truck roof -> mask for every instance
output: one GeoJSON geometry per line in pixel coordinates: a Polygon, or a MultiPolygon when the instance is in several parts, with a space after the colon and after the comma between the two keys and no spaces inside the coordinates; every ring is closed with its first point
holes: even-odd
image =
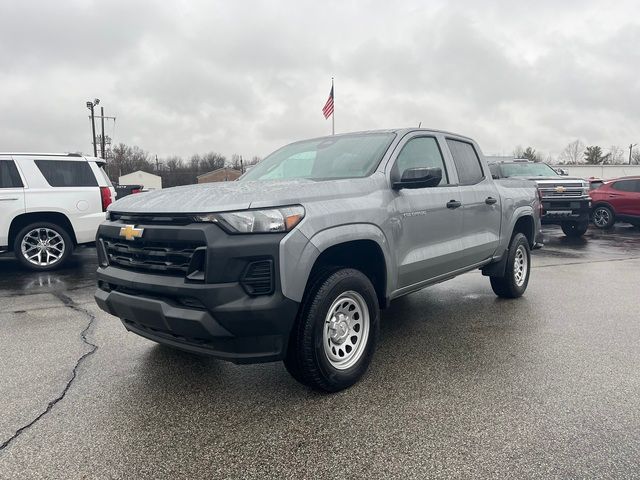
{"type": "MultiPolygon", "coordinates": [[[[358,134],[391,133],[395,133],[401,136],[410,132],[417,132],[421,131],[429,133],[436,133],[453,136],[474,142],[470,137],[453,132],[442,130],[426,128],[419,128],[403,127],[405,128],[385,129],[379,129],[348,132],[332,135],[336,137],[358,134]]],[[[330,135],[320,136],[315,138],[324,138],[330,135]]],[[[301,140],[301,141],[312,140],[313,138],[301,140]]]]}

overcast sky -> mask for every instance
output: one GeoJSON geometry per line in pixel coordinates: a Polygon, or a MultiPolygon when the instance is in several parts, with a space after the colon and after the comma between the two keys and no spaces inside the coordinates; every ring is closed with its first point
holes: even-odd
{"type": "Polygon", "coordinates": [[[160,156],[218,151],[226,155],[263,156],[286,142],[331,133],[331,122],[320,113],[329,92],[331,75],[336,79],[336,132],[419,125],[453,131],[475,137],[486,154],[510,153],[517,144],[556,155],[575,138],[604,147],[640,142],[640,8],[637,1],[432,1],[179,1],[1,0],[0,15],[0,151],[90,151],[90,128],[85,101],[98,96],[108,115],[117,115],[115,129],[108,121],[106,131],[115,141],[135,145],[160,156]]]}

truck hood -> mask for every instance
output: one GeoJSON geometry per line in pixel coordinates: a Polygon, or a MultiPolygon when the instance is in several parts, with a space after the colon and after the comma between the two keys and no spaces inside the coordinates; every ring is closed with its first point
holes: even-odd
{"type": "Polygon", "coordinates": [[[365,178],[316,181],[303,179],[290,180],[227,182],[211,183],[176,187],[130,195],[114,202],[108,210],[124,213],[206,213],[281,206],[328,199],[344,198],[356,195],[363,195],[372,192],[380,182],[384,182],[384,176],[380,174],[365,178]]]}
{"type": "Polygon", "coordinates": [[[571,182],[584,182],[585,180],[581,178],[577,177],[563,176],[532,176],[530,177],[518,177],[525,179],[543,183],[551,183],[551,182],[560,184],[566,182],[564,181],[571,182]]]}

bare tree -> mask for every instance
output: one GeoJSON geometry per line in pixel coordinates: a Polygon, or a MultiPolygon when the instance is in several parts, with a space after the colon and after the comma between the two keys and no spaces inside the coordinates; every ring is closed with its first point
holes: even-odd
{"type": "Polygon", "coordinates": [[[638,151],[634,151],[632,154],[631,160],[631,164],[633,164],[640,165],[640,152],[638,151]]]}
{"type": "Polygon", "coordinates": [[[524,153],[524,150],[522,146],[519,145],[514,148],[513,153],[514,158],[525,158],[523,157],[524,153]]]}
{"type": "Polygon", "coordinates": [[[621,146],[612,145],[609,149],[607,156],[607,163],[612,164],[623,164],[625,160],[625,151],[621,146]]]}
{"type": "Polygon", "coordinates": [[[560,164],[576,164],[581,163],[581,161],[585,147],[584,143],[578,139],[568,144],[561,153],[559,157],[560,164]]]}

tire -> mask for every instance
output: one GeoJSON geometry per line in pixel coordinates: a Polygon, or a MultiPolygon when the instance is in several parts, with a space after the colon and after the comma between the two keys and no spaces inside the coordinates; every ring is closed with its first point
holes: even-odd
{"type": "Polygon", "coordinates": [[[285,365],[290,374],[301,383],[313,389],[328,392],[335,392],[348,388],[357,382],[367,370],[372,358],[379,333],[380,311],[376,292],[369,278],[359,271],[351,268],[323,272],[315,278],[305,296],[295,325],[290,338],[285,365]]]}
{"type": "Polygon", "coordinates": [[[492,289],[497,296],[505,298],[517,298],[523,295],[528,285],[530,274],[531,260],[529,243],[526,237],[521,233],[517,233],[512,238],[509,247],[506,267],[504,276],[491,276],[490,279],[492,289]]]}
{"type": "Polygon", "coordinates": [[[36,271],[48,271],[61,267],[68,259],[73,251],[73,242],[68,232],[62,227],[54,223],[42,222],[36,222],[28,225],[21,229],[16,236],[13,247],[16,258],[24,267],[36,271]]]}
{"type": "Polygon", "coordinates": [[[581,236],[585,234],[588,228],[588,222],[586,221],[582,222],[578,221],[576,222],[564,222],[561,224],[561,228],[564,233],[567,237],[576,238],[581,236]]]}
{"type": "Polygon", "coordinates": [[[612,209],[607,206],[603,205],[599,205],[593,209],[592,216],[592,221],[597,228],[604,229],[608,229],[612,228],[615,223],[615,215],[612,210],[612,209]]]}

